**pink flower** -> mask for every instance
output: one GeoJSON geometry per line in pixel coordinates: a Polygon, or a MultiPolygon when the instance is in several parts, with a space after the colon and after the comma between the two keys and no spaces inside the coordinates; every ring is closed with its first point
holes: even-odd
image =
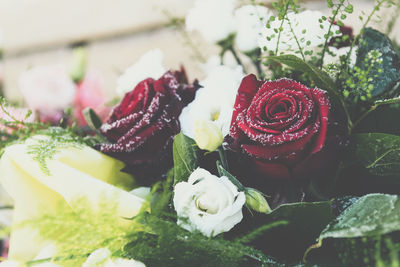
{"type": "Polygon", "coordinates": [[[77,85],[77,90],[75,95],[74,104],[75,113],[74,115],[79,125],[86,125],[86,123],[82,113],[83,110],[88,107],[92,108],[100,117],[104,121],[109,114],[110,108],[105,106],[105,97],[102,89],[103,85],[103,81],[101,76],[98,72],[92,71],[88,71],[83,80],[77,85]]]}
{"type": "Polygon", "coordinates": [[[20,90],[28,107],[34,111],[38,112],[40,115],[42,120],[57,123],[62,118],[64,109],[71,105],[73,102],[76,89],[76,86],[68,75],[67,71],[63,66],[57,65],[53,65],[49,66],[39,66],[28,70],[21,74],[19,81],[20,90]]]}

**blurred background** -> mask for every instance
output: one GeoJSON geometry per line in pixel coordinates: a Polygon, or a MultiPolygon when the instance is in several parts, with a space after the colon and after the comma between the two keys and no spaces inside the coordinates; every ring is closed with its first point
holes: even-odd
{"type": "MultiPolygon", "coordinates": [[[[3,53],[3,59],[0,68],[0,78],[3,82],[4,92],[8,99],[15,101],[21,100],[18,81],[20,74],[24,71],[34,66],[61,64],[67,67],[71,62],[73,47],[80,44],[86,44],[88,69],[94,69],[101,74],[105,94],[110,98],[115,95],[116,79],[125,69],[137,61],[141,55],[153,48],[160,48],[164,53],[164,65],[168,68],[176,68],[184,64],[191,79],[202,76],[199,60],[193,60],[194,50],[188,43],[187,35],[175,24],[171,26],[171,18],[183,18],[188,10],[192,7],[195,0],[0,0],[0,43],[3,53]]],[[[344,22],[355,28],[356,32],[361,27],[361,23],[357,18],[362,11],[369,13],[373,7],[373,2],[369,0],[353,0],[355,13],[344,22]]],[[[203,58],[218,53],[218,49],[206,42],[199,36],[190,34],[190,42],[195,45],[203,58]]],[[[323,11],[327,10],[325,1],[311,0],[305,2],[305,7],[323,11]]],[[[381,13],[383,21],[391,10],[383,10],[381,13]]],[[[394,33],[400,40],[400,24],[394,33]]],[[[381,25],[387,26],[375,21],[376,27],[382,30],[381,25]]],[[[265,3],[270,4],[272,0],[265,3]]]]}

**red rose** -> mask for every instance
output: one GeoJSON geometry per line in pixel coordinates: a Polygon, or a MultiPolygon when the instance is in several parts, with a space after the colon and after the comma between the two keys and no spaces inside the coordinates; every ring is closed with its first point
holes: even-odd
{"type": "Polygon", "coordinates": [[[317,88],[311,89],[293,80],[285,79],[264,82],[258,81],[254,75],[248,75],[243,80],[238,91],[234,109],[228,142],[230,147],[234,150],[242,152],[252,159],[260,172],[272,178],[285,179],[295,179],[313,176],[318,171],[323,170],[332,165],[335,160],[338,144],[341,139],[338,133],[344,129],[343,124],[334,123],[330,111],[330,103],[326,92],[317,88]],[[332,149],[327,149],[328,143],[332,149]]]}
{"type": "Polygon", "coordinates": [[[180,127],[178,118],[183,108],[194,99],[195,93],[199,86],[196,80],[193,85],[189,85],[184,70],[173,72],[167,71],[160,79],[156,80],[149,78],[141,82],[130,92],[126,94],[119,105],[113,109],[111,115],[106,123],[102,125],[101,130],[102,134],[106,136],[110,143],[100,145],[100,150],[105,153],[124,161],[127,165],[127,171],[131,172],[135,177],[148,179],[155,178],[160,175],[172,166],[172,144],[174,136],[180,132],[180,127]]]}

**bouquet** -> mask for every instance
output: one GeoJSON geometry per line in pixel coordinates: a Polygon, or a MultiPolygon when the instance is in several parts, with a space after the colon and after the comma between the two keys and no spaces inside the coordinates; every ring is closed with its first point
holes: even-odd
{"type": "Polygon", "coordinates": [[[2,234],[10,234],[8,257],[0,266],[298,266],[398,266],[400,262],[400,129],[396,119],[400,114],[400,49],[393,36],[400,3],[389,0],[378,0],[370,13],[363,13],[359,18],[363,26],[358,32],[344,22],[357,8],[345,0],[326,0],[331,14],[303,9],[295,0],[277,1],[270,6],[254,3],[243,5],[233,0],[198,0],[183,20],[174,18],[170,24],[180,31],[204,68],[205,78],[189,79],[184,68],[169,70],[162,65],[162,50],[151,50],[121,75],[117,82],[118,101],[114,103],[108,116],[103,116],[106,105],[101,97],[93,103],[97,90],[79,90],[86,79],[83,51],[77,49],[75,69],[56,80],[61,98],[47,106],[34,98],[56,74],[41,76],[42,87],[31,89],[37,74],[28,73],[20,88],[28,93],[25,98],[29,111],[13,107],[2,97],[1,104],[0,182],[12,199],[13,225],[2,234]],[[193,30],[220,48],[220,54],[206,61],[192,39],[193,30]],[[368,26],[376,18],[381,9],[390,14],[385,34],[368,26]]]}

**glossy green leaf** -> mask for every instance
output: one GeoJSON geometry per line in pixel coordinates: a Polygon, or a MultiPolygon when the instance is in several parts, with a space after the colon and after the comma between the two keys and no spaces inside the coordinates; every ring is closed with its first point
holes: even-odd
{"type": "Polygon", "coordinates": [[[369,75],[373,80],[373,84],[374,88],[370,94],[374,97],[385,93],[389,93],[398,82],[400,82],[400,63],[399,58],[390,40],[383,34],[371,28],[366,28],[361,38],[357,55],[356,65],[362,69],[367,71],[369,65],[362,64],[370,51],[375,50],[379,51],[382,55],[382,63],[378,66],[382,73],[377,73],[377,71],[372,71],[369,75]]]}
{"type": "Polygon", "coordinates": [[[380,133],[366,133],[364,134],[353,134],[350,138],[349,157],[349,161],[362,165],[370,173],[374,175],[386,176],[395,175],[400,175],[400,136],[380,133]]]}
{"type": "Polygon", "coordinates": [[[199,150],[194,140],[186,136],[182,132],[175,137],[173,145],[173,150],[174,172],[174,184],[175,184],[181,181],[186,181],[190,175],[198,166],[198,156],[199,150]]]}

